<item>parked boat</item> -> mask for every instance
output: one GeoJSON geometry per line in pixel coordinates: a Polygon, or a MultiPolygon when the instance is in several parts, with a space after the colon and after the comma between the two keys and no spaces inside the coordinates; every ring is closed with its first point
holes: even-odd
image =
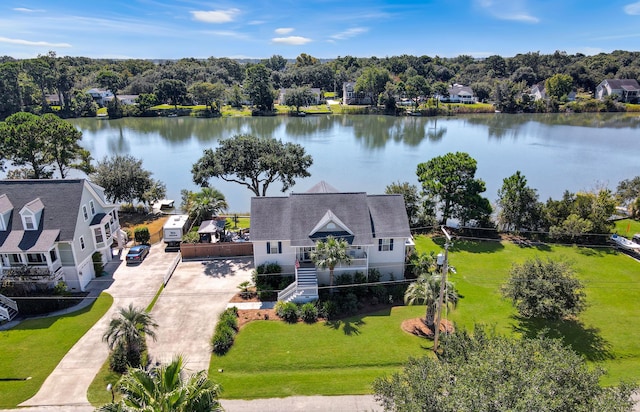
{"type": "Polygon", "coordinates": [[[615,234],[611,235],[611,240],[615,243],[618,248],[629,251],[633,252],[640,253],[640,245],[622,236],[615,234]]]}

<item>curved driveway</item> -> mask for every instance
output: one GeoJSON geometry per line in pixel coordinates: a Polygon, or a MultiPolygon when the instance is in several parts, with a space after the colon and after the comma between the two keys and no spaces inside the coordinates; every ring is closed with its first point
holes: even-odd
{"type": "MultiPolygon", "coordinates": [[[[163,281],[164,276],[177,254],[165,253],[163,243],[152,246],[150,255],[138,266],[128,266],[116,257],[106,268],[108,272],[113,273],[113,282],[106,290],[114,299],[113,305],[107,312],[69,351],[46,380],[36,395],[19,406],[73,406],[90,407],[86,394],[90,384],[108,357],[108,349],[102,338],[110,321],[119,308],[127,306],[132,303],[137,307],[146,307],[152,300],[163,281]]],[[[110,277],[102,277],[92,281],[90,287],[94,292],[105,288],[102,286],[110,281],[110,277]]]]}

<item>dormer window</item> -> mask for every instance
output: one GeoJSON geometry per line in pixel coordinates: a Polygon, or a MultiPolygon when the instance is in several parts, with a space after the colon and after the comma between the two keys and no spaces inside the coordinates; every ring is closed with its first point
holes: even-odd
{"type": "Polygon", "coordinates": [[[35,230],[35,224],[32,216],[30,216],[26,215],[28,216],[23,216],[23,219],[25,230],[35,230]]]}
{"type": "Polygon", "coordinates": [[[25,230],[38,230],[38,224],[42,215],[44,209],[44,205],[41,200],[37,198],[24,206],[19,213],[21,217],[24,229],[25,230]]]}

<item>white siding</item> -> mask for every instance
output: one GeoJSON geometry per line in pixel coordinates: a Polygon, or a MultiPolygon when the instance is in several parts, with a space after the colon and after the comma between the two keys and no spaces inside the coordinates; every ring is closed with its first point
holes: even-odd
{"type": "Polygon", "coordinates": [[[405,238],[393,238],[393,250],[389,251],[379,251],[377,244],[369,248],[369,268],[376,268],[380,271],[383,280],[388,280],[392,274],[395,279],[403,279],[404,275],[405,245],[405,238]]]}

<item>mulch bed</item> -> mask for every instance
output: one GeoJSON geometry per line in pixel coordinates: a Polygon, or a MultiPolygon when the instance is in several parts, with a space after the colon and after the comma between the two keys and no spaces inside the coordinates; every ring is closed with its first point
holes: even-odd
{"type": "MultiPolygon", "coordinates": [[[[426,324],[424,318],[414,318],[402,321],[401,327],[405,332],[421,337],[432,339],[434,337],[434,333],[426,324]]],[[[454,329],[453,324],[449,321],[443,318],[440,323],[440,333],[453,333],[454,329]]]]}
{"type": "MultiPolygon", "coordinates": [[[[238,325],[240,329],[245,325],[252,321],[259,320],[264,320],[283,321],[276,314],[275,309],[238,309],[238,325]]],[[[415,318],[402,321],[401,328],[406,332],[420,337],[429,338],[433,338],[433,332],[425,323],[424,318],[415,318]]],[[[239,294],[235,294],[230,301],[231,303],[248,302],[261,302],[255,294],[248,298],[244,298],[239,294]]],[[[454,330],[453,324],[444,318],[441,322],[440,333],[452,333],[454,330]]],[[[356,314],[367,314],[379,310],[386,305],[365,306],[356,314]]],[[[318,321],[325,321],[325,318],[319,318],[318,321]]]]}

